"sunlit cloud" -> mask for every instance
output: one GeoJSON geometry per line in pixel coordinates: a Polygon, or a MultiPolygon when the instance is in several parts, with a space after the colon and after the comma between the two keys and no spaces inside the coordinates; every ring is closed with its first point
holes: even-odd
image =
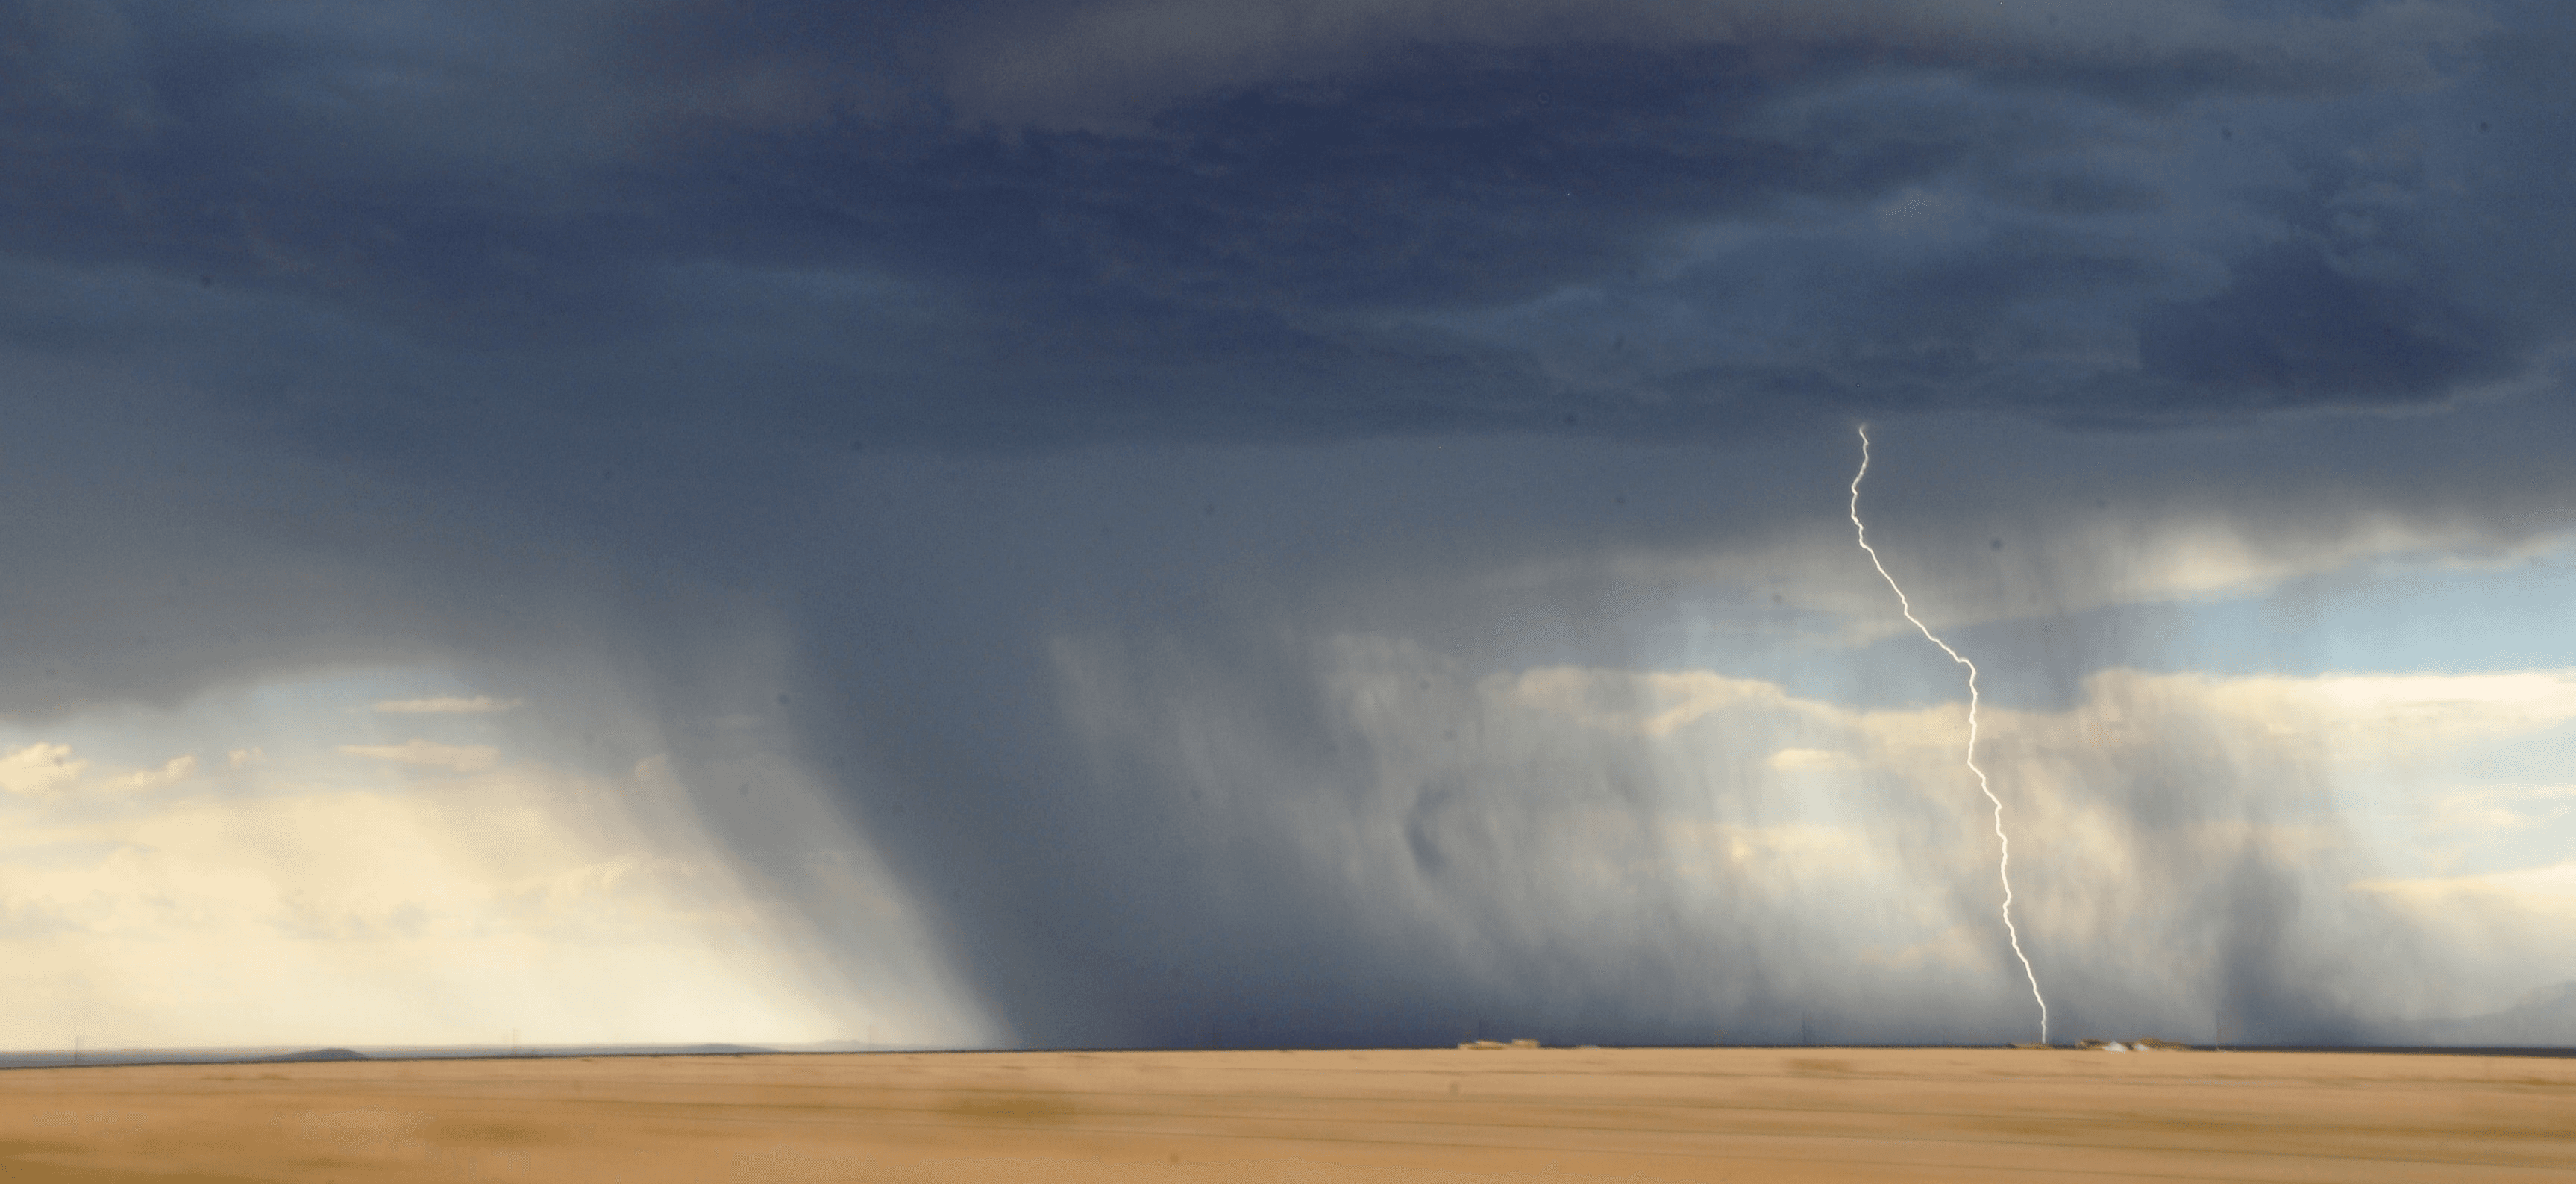
{"type": "Polygon", "coordinates": [[[486,745],[452,745],[414,738],[401,744],[385,745],[340,745],[337,751],[355,756],[401,764],[463,772],[482,772],[498,767],[500,756],[497,747],[486,745]]]}
{"type": "MultiPolygon", "coordinates": [[[[1983,545],[1993,532],[1968,513],[1961,521],[1919,520],[1888,529],[1887,558],[1936,629],[2124,606],[2203,606],[2268,597],[2301,580],[2367,569],[2388,573],[2498,573],[2539,561],[2566,561],[2576,536],[2560,530],[2520,534],[2475,523],[2409,520],[2376,513],[2342,521],[2301,519],[2295,536],[2258,516],[2167,506],[2102,512],[2097,520],[2050,522],[2023,546],[1995,552],[1983,545]],[[2046,589],[2041,601],[1995,595],[1999,586],[2046,589]]],[[[1874,577],[1848,538],[1821,532],[1705,553],[1643,550],[1602,557],[1578,554],[1534,558],[1511,571],[1514,581],[1577,580],[1606,575],[1632,587],[1743,587],[1748,572],[1759,572],[1781,607],[1815,614],[1791,625],[1772,617],[1757,626],[1768,638],[1843,648],[1914,633],[1879,587],[1854,575],[1874,577]]]]}
{"type": "Polygon", "coordinates": [[[200,761],[191,753],[172,758],[159,767],[130,770],[95,778],[88,777],[94,763],[75,756],[70,745],[58,743],[36,743],[0,754],[0,790],[22,798],[53,799],[80,792],[120,795],[143,794],[169,788],[196,776],[200,761]]]}
{"type": "Polygon", "coordinates": [[[145,793],[174,786],[195,776],[198,770],[198,759],[193,755],[184,755],[170,760],[158,769],[142,770],[121,775],[106,782],[106,789],[116,793],[145,793]]]}
{"type": "Polygon", "coordinates": [[[2261,595],[2300,577],[2344,570],[2378,559],[2447,570],[2477,570],[2511,566],[2565,548],[2570,537],[2562,532],[2502,538],[2474,523],[2413,519],[2383,512],[2361,513],[2343,521],[2309,525],[2308,534],[2294,538],[2233,515],[2202,512],[2110,523],[2108,529],[2072,532],[2055,542],[2049,561],[2086,573],[2106,590],[2097,602],[2195,600],[2261,595]]]}
{"type": "Polygon", "coordinates": [[[2352,885],[2356,890],[2381,895],[2404,903],[2429,916],[2464,906],[2504,907],[2565,920],[2576,920],[2576,860],[2536,867],[2469,875],[2362,880],[2352,885]]]}
{"type": "Polygon", "coordinates": [[[2426,828],[2450,832],[2512,832],[2546,824],[2554,818],[2576,817],[2576,785],[2503,783],[2455,789],[2434,793],[2423,804],[2420,816],[2426,828]]]}
{"type": "Polygon", "coordinates": [[[346,727],[340,690],[326,682],[212,697],[166,716],[69,718],[63,735],[0,750],[0,982],[0,1048],[63,1048],[78,1034],[92,1045],[482,1044],[516,1028],[531,1042],[803,1042],[880,1034],[889,1042],[963,1047],[992,1043],[992,1028],[946,980],[897,887],[862,847],[817,825],[803,830],[819,851],[839,852],[851,915],[839,922],[880,952],[860,978],[819,957],[812,923],[765,881],[748,880],[688,805],[692,789],[668,757],[650,753],[624,769],[565,766],[533,737],[512,749],[424,740],[315,746],[299,732],[346,727]],[[134,768],[98,755],[149,741],[153,730],[219,739],[248,720],[261,737],[134,768]],[[399,786],[362,774],[348,756],[405,768],[399,786]]]}
{"type": "Polygon", "coordinates": [[[1847,771],[1867,767],[1849,753],[1812,748],[1783,748],[1764,759],[1764,767],[1775,771],[1788,772],[1808,771],[1813,772],[1847,771]]]}
{"type": "Polygon", "coordinates": [[[0,790],[19,797],[41,798],[59,795],[76,783],[90,762],[73,758],[68,744],[38,743],[14,749],[0,755],[0,790]]]}
{"type": "Polygon", "coordinates": [[[432,797],[340,789],[247,799],[194,798],[151,813],[37,830],[0,865],[0,901],[11,924],[0,940],[12,970],[0,970],[16,1014],[0,1024],[0,1042],[52,1045],[69,1035],[33,1025],[84,1024],[98,1038],[150,1041],[440,1041],[519,1026],[555,1039],[668,1039],[721,1031],[751,1038],[817,1038],[842,1034],[828,1007],[759,953],[785,920],[758,907],[725,874],[682,857],[603,845],[579,824],[601,789],[558,773],[534,772],[456,784],[432,797]],[[58,972],[83,966],[107,988],[105,998],[71,999],[58,972]],[[185,991],[156,986],[184,978],[185,991]]]}

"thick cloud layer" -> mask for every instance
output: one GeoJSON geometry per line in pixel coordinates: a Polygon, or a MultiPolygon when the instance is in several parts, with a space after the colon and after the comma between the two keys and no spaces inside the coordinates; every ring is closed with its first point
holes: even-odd
{"type": "Polygon", "coordinates": [[[2563,339],[2571,302],[2552,193],[2567,156],[2545,113],[2562,105],[2564,16],[2549,8],[2191,5],[2147,14],[2094,6],[1517,5],[942,6],[939,13],[784,4],[387,9],[357,24],[291,5],[117,8],[12,5],[6,334],[31,348],[90,353],[155,343],[237,403],[309,434],[371,436],[384,415],[433,434],[487,417],[701,419],[705,385],[806,429],[981,443],[1111,436],[1261,437],[1502,428],[1706,435],[1811,415],[1982,405],[2111,422],[2272,409],[2436,404],[2528,376],[2563,339]]]}
{"type": "Polygon", "coordinates": [[[1955,672],[1904,638],[1842,520],[1855,418],[1890,423],[1871,511],[1926,616],[1987,658],[2018,812],[2091,846],[2030,842],[2035,957],[2075,1024],[2266,1039],[2366,1039],[2481,1002],[2442,972],[2446,939],[2345,884],[2375,871],[2329,793],[2337,757],[2271,739],[2225,690],[2168,667],[2177,605],[2299,584],[2388,558],[2501,565],[2546,552],[2567,526],[2561,438],[2576,242],[2563,228],[2570,19],[2553,5],[2419,3],[1969,4],[424,4],[373,7],[0,4],[0,488],[8,499],[0,713],[34,722],[359,661],[610,670],[752,879],[802,904],[850,968],[872,958],[815,819],[841,818],[882,858],[998,1030],[1030,1043],[1446,1039],[1470,1032],[1590,1040],[2007,1038],[2027,1022],[1996,952],[1975,803],[1933,768],[1955,672]],[[1739,690],[1669,729],[1650,721],[1691,671],[1739,690]],[[2100,743],[2109,713],[2149,738],[2100,743]]]}

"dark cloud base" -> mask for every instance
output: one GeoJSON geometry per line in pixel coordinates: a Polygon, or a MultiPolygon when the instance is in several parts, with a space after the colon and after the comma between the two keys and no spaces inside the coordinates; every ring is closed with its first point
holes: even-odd
{"type": "MultiPolygon", "coordinates": [[[[0,248],[23,265],[0,334],[26,345],[93,355],[173,346],[259,406],[300,385],[359,424],[482,386],[499,405],[558,409],[573,422],[747,400],[779,427],[1010,446],[1087,437],[1304,438],[1445,430],[1720,434],[1803,416],[1987,407],[2104,425],[2300,409],[2435,405],[2523,373],[2567,325],[2566,288],[2534,286],[2568,250],[2543,178],[2566,159],[2535,117],[2564,87],[2528,47],[2566,33],[2563,16],[2502,6],[2432,34],[2385,6],[2235,13],[2237,50],[2132,45],[2055,22],[1942,31],[1894,20],[1872,35],[1769,17],[1717,39],[1645,35],[1615,10],[1522,45],[1508,29],[1419,34],[1177,84],[1112,126],[996,121],[964,91],[975,55],[1043,52],[994,41],[1043,11],[669,7],[648,36],[581,5],[360,35],[253,8],[226,20],[162,6],[84,10],[21,2],[0,19],[24,68],[2,97],[0,248]],[[719,393],[684,375],[705,367],[758,376],[756,395],[719,393]],[[585,384],[607,354],[640,371],[585,384]]],[[[1115,81],[1071,60],[1058,110],[1115,81]]]]}

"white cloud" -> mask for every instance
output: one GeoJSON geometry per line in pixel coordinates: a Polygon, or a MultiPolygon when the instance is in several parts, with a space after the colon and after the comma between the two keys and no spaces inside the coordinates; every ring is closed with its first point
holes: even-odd
{"type": "Polygon", "coordinates": [[[172,759],[156,770],[142,770],[118,776],[106,782],[105,786],[111,793],[144,793],[176,785],[194,776],[198,770],[198,759],[193,755],[184,755],[172,759]]]}
{"type": "Polygon", "coordinates": [[[1785,772],[1810,772],[1848,771],[1867,767],[1865,763],[1848,753],[1814,748],[1783,748],[1771,754],[1763,763],[1767,769],[1785,772]]]}
{"type": "Polygon", "coordinates": [[[2514,831],[2569,815],[2565,799],[2576,796],[2576,786],[2506,783],[2481,785],[2439,793],[2426,800],[2420,813],[2421,825],[2429,831],[2456,832],[2453,837],[2474,837],[2475,832],[2497,833],[2514,831]]]}
{"type": "Polygon", "coordinates": [[[131,770],[102,778],[84,780],[93,763],[74,756],[71,746],[58,743],[38,743],[10,751],[0,758],[0,790],[25,798],[52,799],[84,789],[122,795],[146,793],[174,786],[194,776],[200,766],[193,754],[173,758],[156,769],[131,770]]]}
{"type": "Polygon", "coordinates": [[[488,771],[499,765],[499,750],[493,746],[444,744],[415,738],[398,745],[341,745],[338,749],[341,753],[382,761],[468,773],[488,771]]]}
{"type": "MultiPolygon", "coordinates": [[[[2531,733],[2576,719],[2576,675],[2561,670],[2479,674],[2331,675],[2301,678],[2262,676],[2227,679],[2195,674],[2153,675],[2113,669],[2087,680],[2114,702],[2156,698],[2194,701],[2210,710],[2260,727],[2267,734],[2310,746],[2321,755],[2351,759],[2420,757],[2468,743],[2531,733]]],[[[2113,706],[2105,720],[2116,727],[2121,713],[2113,706]]]]}
{"type": "Polygon", "coordinates": [[[2568,920],[2576,920],[2576,861],[2502,872],[2455,876],[2375,879],[2354,882],[2353,889],[2391,898],[2433,917],[2456,912],[2461,906],[2503,907],[2568,920]]]}
{"type": "Polygon", "coordinates": [[[442,696],[377,701],[371,708],[378,713],[403,714],[486,714],[508,711],[524,705],[524,700],[516,699],[503,700],[486,695],[468,697],[442,696]]]}
{"type": "Polygon", "coordinates": [[[68,744],[37,743],[12,750],[0,756],[0,791],[23,797],[45,798],[59,795],[74,785],[90,762],[73,758],[68,744]]]}

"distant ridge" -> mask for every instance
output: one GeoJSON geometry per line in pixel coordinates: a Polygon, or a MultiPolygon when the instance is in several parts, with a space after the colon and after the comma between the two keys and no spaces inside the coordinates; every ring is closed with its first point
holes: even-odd
{"type": "Polygon", "coordinates": [[[285,1062],[351,1061],[373,1059],[364,1054],[349,1049],[337,1047],[297,1052],[255,1059],[262,1063],[285,1062]]]}
{"type": "Polygon", "coordinates": [[[91,1049],[81,1054],[70,1051],[0,1051],[0,1070],[90,1066],[169,1064],[230,1064],[622,1056],[732,1056],[779,1053],[780,1049],[742,1044],[710,1043],[685,1045],[387,1046],[364,1052],[342,1046],[279,1053],[270,1048],[133,1048],[91,1049]]]}

